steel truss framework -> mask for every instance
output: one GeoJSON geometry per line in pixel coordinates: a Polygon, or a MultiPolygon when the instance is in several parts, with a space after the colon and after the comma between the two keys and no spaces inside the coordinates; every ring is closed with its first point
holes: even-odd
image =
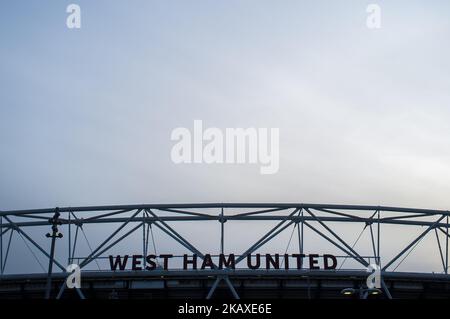
{"type": "MultiPolygon", "coordinates": [[[[153,225],[192,253],[203,259],[205,255],[177,231],[175,224],[181,222],[209,221],[220,223],[220,253],[224,253],[225,243],[225,223],[233,221],[271,221],[277,224],[273,227],[236,258],[236,265],[265,245],[291,226],[297,231],[299,254],[304,252],[304,234],[306,229],[316,234],[342,252],[346,257],[354,260],[364,269],[373,261],[380,266],[383,278],[396,271],[395,264],[403,261],[426,235],[434,234],[443,270],[441,275],[450,280],[448,273],[449,249],[449,211],[439,210],[375,206],[285,203],[265,204],[237,203],[227,204],[171,204],[127,205],[80,207],[68,207],[26,210],[0,211],[0,280],[10,275],[4,274],[8,258],[15,251],[11,249],[12,236],[17,233],[28,246],[43,255],[48,262],[46,298],[50,298],[52,277],[66,272],[65,263],[58,259],[56,245],[57,239],[61,237],[60,231],[64,231],[68,237],[68,247],[69,261],[73,260],[79,235],[79,230],[83,230],[83,225],[90,224],[101,225],[114,224],[119,226],[85,257],[78,263],[81,269],[96,261],[116,245],[142,228],[142,244],[143,256],[147,255],[150,238],[150,230],[153,225]],[[388,260],[383,259],[380,243],[383,225],[390,225],[420,227],[421,233],[400,249],[398,253],[388,260]],[[337,223],[356,223],[370,233],[372,256],[364,256],[355,249],[355,245],[343,239],[334,228],[337,223]],[[29,234],[28,228],[48,226],[51,232],[46,235],[51,239],[50,247],[43,247],[29,234]]],[[[237,269],[226,269],[220,270],[214,269],[215,282],[205,298],[211,298],[220,282],[224,281],[235,298],[240,298],[229,278],[230,274],[241,271],[237,269]]],[[[382,286],[386,297],[392,297],[386,284],[382,278],[382,286]]],[[[55,297],[60,298],[67,287],[63,283],[55,297]]],[[[77,288],[78,295],[84,299],[83,291],[77,288]]],[[[28,275],[22,274],[23,279],[28,275]]]]}

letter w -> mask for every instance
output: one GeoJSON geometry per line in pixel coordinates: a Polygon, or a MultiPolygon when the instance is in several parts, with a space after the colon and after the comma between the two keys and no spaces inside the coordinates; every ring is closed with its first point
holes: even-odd
{"type": "Polygon", "coordinates": [[[128,258],[128,255],[125,255],[123,259],[123,262],[121,256],[119,255],[115,257],[115,260],[113,260],[113,256],[110,255],[109,258],[111,270],[114,271],[118,268],[117,267],[118,265],[120,270],[124,270],[126,266],[128,258]]]}

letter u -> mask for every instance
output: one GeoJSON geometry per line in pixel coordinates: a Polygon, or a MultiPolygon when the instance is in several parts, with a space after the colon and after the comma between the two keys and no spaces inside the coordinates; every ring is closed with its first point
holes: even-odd
{"type": "Polygon", "coordinates": [[[247,265],[249,269],[253,269],[254,270],[260,268],[260,254],[256,254],[256,265],[252,265],[251,257],[252,258],[251,254],[250,253],[248,256],[247,254],[247,265]]]}

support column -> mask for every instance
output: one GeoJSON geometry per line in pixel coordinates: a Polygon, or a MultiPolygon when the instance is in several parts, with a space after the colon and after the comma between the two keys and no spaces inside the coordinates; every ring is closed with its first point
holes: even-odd
{"type": "MultiPolygon", "coordinates": [[[[303,209],[299,212],[299,216],[303,217],[302,218],[301,221],[297,222],[298,244],[299,244],[299,254],[303,254],[304,252],[304,233],[303,214],[303,209]]],[[[301,259],[300,269],[301,268],[302,268],[303,259],[301,259]]]]}
{"type": "Polygon", "coordinates": [[[380,252],[380,211],[378,211],[378,217],[377,234],[377,256],[378,258],[377,263],[380,268],[381,268],[380,252]]]}
{"type": "Polygon", "coordinates": [[[207,300],[211,299],[213,295],[219,284],[222,280],[226,283],[234,298],[235,299],[240,299],[240,298],[237,292],[229,279],[230,278],[226,275],[218,275],[212,286],[209,291],[207,296],[206,297],[207,300]]]}

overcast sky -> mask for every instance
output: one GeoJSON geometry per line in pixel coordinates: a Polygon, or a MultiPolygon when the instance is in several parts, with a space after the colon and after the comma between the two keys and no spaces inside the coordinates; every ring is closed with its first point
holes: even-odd
{"type": "Polygon", "coordinates": [[[376,1],[382,8],[382,29],[368,29],[366,7],[371,1],[95,1],[73,0],[81,7],[81,29],[67,29],[66,22],[68,1],[0,1],[0,210],[63,206],[141,203],[222,202],[309,202],[386,205],[450,209],[450,1],[376,1]],[[261,176],[258,165],[174,164],[170,157],[172,130],[177,127],[192,128],[195,119],[202,120],[205,127],[259,127],[280,129],[280,168],[277,174],[261,176]]]}
{"type": "Polygon", "coordinates": [[[0,96],[1,100],[0,115],[0,201],[2,209],[68,205],[163,202],[285,201],[384,204],[444,208],[450,207],[450,124],[449,94],[450,74],[450,3],[446,1],[378,1],[382,9],[382,29],[366,28],[367,1],[285,1],[281,3],[270,1],[131,1],[77,1],[81,8],[82,28],[77,30],[66,28],[66,1],[9,1],[0,4],[0,96]],[[280,171],[273,175],[260,175],[258,165],[175,165],[170,159],[171,130],[179,126],[192,128],[194,119],[202,119],[205,126],[226,127],[280,127],[280,171]]]}

